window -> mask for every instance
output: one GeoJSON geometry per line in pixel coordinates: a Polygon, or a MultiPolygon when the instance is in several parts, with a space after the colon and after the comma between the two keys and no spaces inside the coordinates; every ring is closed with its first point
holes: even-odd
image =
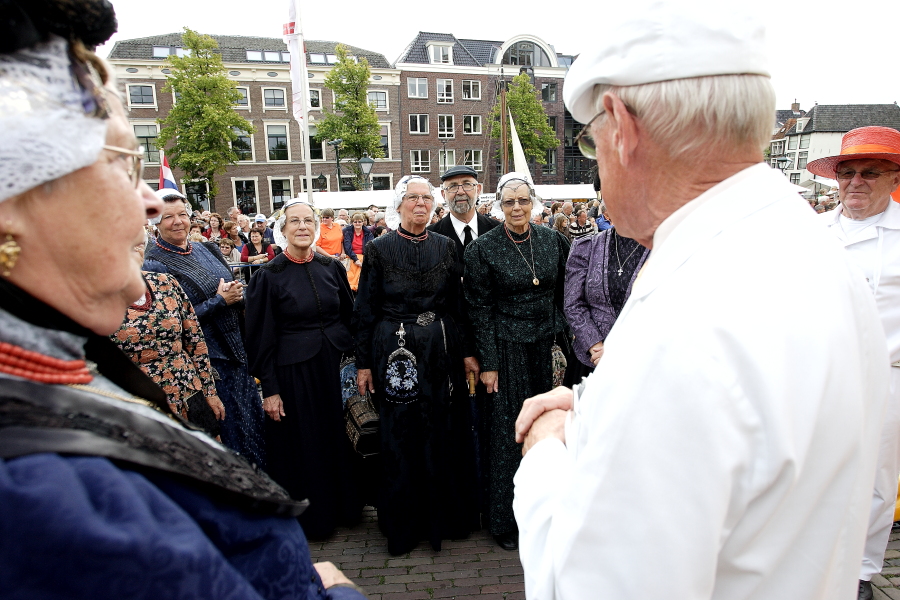
{"type": "Polygon", "coordinates": [[[291,197],[291,183],[290,179],[273,179],[270,181],[272,204],[272,210],[279,210],[291,197]]]}
{"type": "Polygon", "coordinates": [[[317,129],[316,125],[309,125],[309,137],[310,159],[313,160],[324,160],[324,153],[323,144],[321,141],[317,142],[315,138],[317,134],[317,129]]]}
{"type": "Polygon", "coordinates": [[[790,182],[795,185],[799,185],[800,181],[800,174],[798,173],[791,173],[790,176],[790,182]]]}
{"type": "MultiPolygon", "coordinates": [[[[803,152],[799,152],[797,162],[797,169],[805,169],[807,164],[808,156],[808,152],[804,151],[803,152]]],[[[802,142],[801,138],[801,147],[803,147],[802,142]]]]}
{"type": "Polygon", "coordinates": [[[412,150],[410,152],[411,172],[415,173],[430,172],[430,151],[426,150],[412,150]]]}
{"type": "Polygon", "coordinates": [[[784,141],[783,140],[775,142],[772,142],[771,146],[770,155],[779,155],[783,154],[784,150],[784,141]]]}
{"type": "Polygon", "coordinates": [[[158,180],[150,181],[145,180],[145,183],[154,191],[158,191],[159,187],[159,182],[158,180]]]}
{"type": "Polygon", "coordinates": [[[154,88],[150,85],[129,85],[129,104],[132,106],[155,106],[154,88]]]}
{"type": "Polygon", "coordinates": [[[555,132],[557,132],[557,117],[555,116],[549,116],[548,119],[548,123],[551,129],[555,132]]]}
{"type": "Polygon", "coordinates": [[[428,98],[427,85],[427,78],[407,78],[408,88],[408,98],[428,98]]]}
{"type": "Polygon", "coordinates": [[[412,134],[429,134],[429,119],[427,114],[411,114],[409,117],[409,132],[412,134]]]}
{"type": "Polygon", "coordinates": [[[268,151],[269,161],[285,161],[289,160],[289,155],[287,141],[287,125],[267,125],[268,151]]]}
{"type": "Polygon", "coordinates": [[[462,80],[462,99],[481,100],[481,82],[476,80],[462,80]]]}
{"type": "Polygon", "coordinates": [[[354,176],[342,175],[340,179],[340,191],[357,191],[357,188],[355,186],[356,179],[354,176]]]}
{"type": "Polygon", "coordinates": [[[325,53],[309,53],[309,59],[310,63],[317,64],[325,64],[326,62],[325,53]]]}
{"type": "Polygon", "coordinates": [[[235,196],[235,202],[243,214],[251,215],[258,212],[258,206],[256,198],[256,184],[255,180],[234,180],[235,196]]]}
{"type": "Polygon", "coordinates": [[[465,156],[464,165],[472,167],[476,171],[481,172],[483,169],[482,150],[476,150],[474,149],[465,151],[465,156]]]}
{"type": "Polygon", "coordinates": [[[442,173],[452,166],[456,165],[455,156],[455,150],[438,150],[439,160],[439,171],[442,173]]]}
{"type": "Polygon", "coordinates": [[[241,108],[249,108],[249,89],[245,87],[237,87],[236,90],[241,94],[241,98],[235,102],[235,106],[241,108]]]}
{"type": "Polygon", "coordinates": [[[257,51],[247,50],[246,53],[246,60],[251,61],[263,61],[263,54],[261,51],[257,51]]]}
{"type": "Polygon", "coordinates": [[[170,47],[166,46],[153,46],[153,58],[167,58],[170,53],[170,47]]]}
{"type": "Polygon", "coordinates": [[[546,52],[539,46],[533,42],[523,41],[512,44],[503,56],[502,64],[526,66],[552,66],[550,59],[546,52]]]}
{"type": "Polygon", "coordinates": [[[796,150],[797,148],[798,139],[797,136],[792,136],[788,138],[788,149],[791,150],[796,150]]]}
{"type": "Polygon", "coordinates": [[[454,132],[454,115],[438,115],[438,138],[451,138],[455,137],[454,132]]]}
{"type": "MultiPolygon", "coordinates": [[[[318,175],[312,178],[312,185],[313,191],[328,191],[328,183],[331,176],[322,174],[325,176],[320,180],[318,175]]],[[[300,176],[301,189],[302,194],[307,192],[307,180],[305,176],[300,176]]]]}
{"type": "Polygon", "coordinates": [[[281,52],[267,51],[264,54],[264,60],[270,62],[281,62],[281,52]]]}
{"type": "Polygon", "coordinates": [[[237,155],[237,161],[252,161],[253,159],[252,138],[248,132],[236,127],[232,129],[238,137],[232,142],[232,147],[237,155]]]}
{"type": "Polygon", "coordinates": [[[286,108],[285,99],[285,89],[269,88],[263,88],[264,106],[267,108],[286,108]]]}
{"type": "Polygon", "coordinates": [[[432,64],[452,64],[452,46],[434,44],[429,46],[429,54],[432,64]]]}
{"type": "Polygon", "coordinates": [[[437,79],[437,103],[453,103],[453,80],[449,79],[437,79]]]}
{"type": "Polygon", "coordinates": [[[390,158],[389,125],[385,124],[380,124],[380,147],[383,153],[383,158],[390,158]]]}
{"type": "Polygon", "coordinates": [[[788,158],[790,162],[785,166],[784,170],[793,170],[796,157],[796,153],[793,153],[789,154],[785,154],[786,158],[788,158]]]}
{"type": "Polygon", "coordinates": [[[557,99],[557,83],[543,83],[541,86],[541,94],[543,102],[555,102],[557,99]]]}
{"type": "Polygon", "coordinates": [[[799,148],[801,149],[805,149],[809,148],[811,136],[810,134],[800,135],[800,143],[799,148]]]}
{"type": "Polygon", "coordinates": [[[387,91],[368,91],[368,103],[372,106],[377,110],[387,110],[387,91]]]}
{"type": "Polygon", "coordinates": [[[145,161],[149,163],[160,163],[160,158],[159,151],[156,144],[158,134],[156,125],[134,125],[134,131],[137,138],[138,144],[144,146],[145,152],[145,161]]]}
{"type": "Polygon", "coordinates": [[[546,164],[542,165],[542,175],[557,175],[557,154],[556,149],[551,149],[547,151],[546,164]]]}
{"type": "MultiPolygon", "coordinates": [[[[338,60],[337,56],[334,54],[328,54],[327,53],[326,58],[328,64],[335,64],[339,61],[338,60]]],[[[351,55],[350,59],[355,59],[351,55]]]]}
{"type": "Polygon", "coordinates": [[[473,135],[482,133],[482,117],[479,115],[465,115],[463,118],[463,133],[473,135]]]}
{"type": "Polygon", "coordinates": [[[371,179],[372,186],[372,190],[392,190],[391,181],[391,177],[383,175],[381,176],[372,176],[371,179]]]}
{"type": "Polygon", "coordinates": [[[185,184],[185,194],[192,206],[199,206],[203,210],[210,210],[207,182],[190,182],[185,184]]]}
{"type": "Polygon", "coordinates": [[[310,107],[316,109],[321,107],[321,100],[320,91],[311,89],[310,92],[310,107]]]}

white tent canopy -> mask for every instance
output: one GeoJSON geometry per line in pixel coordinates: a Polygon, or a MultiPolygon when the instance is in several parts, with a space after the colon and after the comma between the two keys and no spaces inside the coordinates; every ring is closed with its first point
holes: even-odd
{"type": "Polygon", "coordinates": [[[544,201],[597,200],[597,194],[591,184],[565,184],[563,185],[535,185],[535,190],[538,196],[544,201]]]}
{"type": "MultiPolygon", "coordinates": [[[[313,201],[317,209],[331,208],[335,210],[344,209],[360,208],[364,209],[371,205],[375,205],[383,209],[393,202],[394,194],[393,190],[378,190],[376,191],[356,191],[334,192],[313,192],[313,201]]],[[[299,196],[306,200],[307,194],[303,193],[299,196]]]]}

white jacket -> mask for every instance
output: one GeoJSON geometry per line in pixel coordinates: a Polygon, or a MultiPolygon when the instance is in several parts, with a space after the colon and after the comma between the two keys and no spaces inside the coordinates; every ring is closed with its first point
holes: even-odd
{"type": "Polygon", "coordinates": [[[854,598],[872,494],[880,420],[887,395],[889,369],[884,340],[872,296],[838,245],[782,176],[761,163],[717,185],[669,217],[655,233],[653,251],[605,345],[603,358],[587,383],[567,426],[567,445],[548,439],[530,449],[516,476],[515,508],[528,599],[595,599],[667,598],[678,599],[845,599],[854,598]]]}

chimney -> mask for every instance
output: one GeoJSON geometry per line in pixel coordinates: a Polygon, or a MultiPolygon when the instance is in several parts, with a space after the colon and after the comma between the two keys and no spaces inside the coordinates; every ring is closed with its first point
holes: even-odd
{"type": "Polygon", "coordinates": [[[792,103],[791,108],[792,112],[797,113],[799,113],[800,109],[800,105],[799,103],[795,101],[796,102],[792,103]]]}

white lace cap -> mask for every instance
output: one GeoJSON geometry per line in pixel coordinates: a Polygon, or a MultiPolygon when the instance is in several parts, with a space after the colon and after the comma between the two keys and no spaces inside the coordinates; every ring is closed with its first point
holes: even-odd
{"type": "Polygon", "coordinates": [[[106,137],[107,121],[86,114],[84,92],[73,75],[67,48],[67,41],[54,35],[49,41],[11,54],[0,55],[0,190],[0,202],[94,163],[101,151],[106,137]]]}
{"type": "Polygon", "coordinates": [[[501,207],[502,191],[506,184],[512,181],[519,181],[527,185],[529,189],[529,193],[532,199],[531,218],[543,212],[544,207],[540,199],[537,195],[531,178],[528,173],[511,172],[502,176],[498,182],[495,198],[491,211],[491,215],[499,219],[504,220],[505,216],[501,207]]]}
{"type": "Polygon", "coordinates": [[[313,245],[317,242],[320,236],[320,218],[314,206],[304,199],[298,197],[290,200],[283,206],[281,215],[276,221],[273,230],[273,237],[276,245],[283,250],[287,248],[287,239],[282,232],[286,222],[286,210],[291,206],[299,204],[303,204],[309,206],[312,210],[315,221],[315,234],[313,240],[313,245]]]}
{"type": "MultiPolygon", "coordinates": [[[[409,183],[424,183],[429,187],[430,193],[433,197],[437,198],[436,189],[427,178],[416,175],[409,175],[401,178],[394,189],[394,199],[393,204],[386,207],[385,214],[385,222],[391,230],[395,230],[400,226],[401,222],[400,216],[397,210],[402,203],[408,187],[409,183]]],[[[431,211],[429,215],[429,222],[436,209],[437,205],[436,200],[432,205],[431,211]]]]}

